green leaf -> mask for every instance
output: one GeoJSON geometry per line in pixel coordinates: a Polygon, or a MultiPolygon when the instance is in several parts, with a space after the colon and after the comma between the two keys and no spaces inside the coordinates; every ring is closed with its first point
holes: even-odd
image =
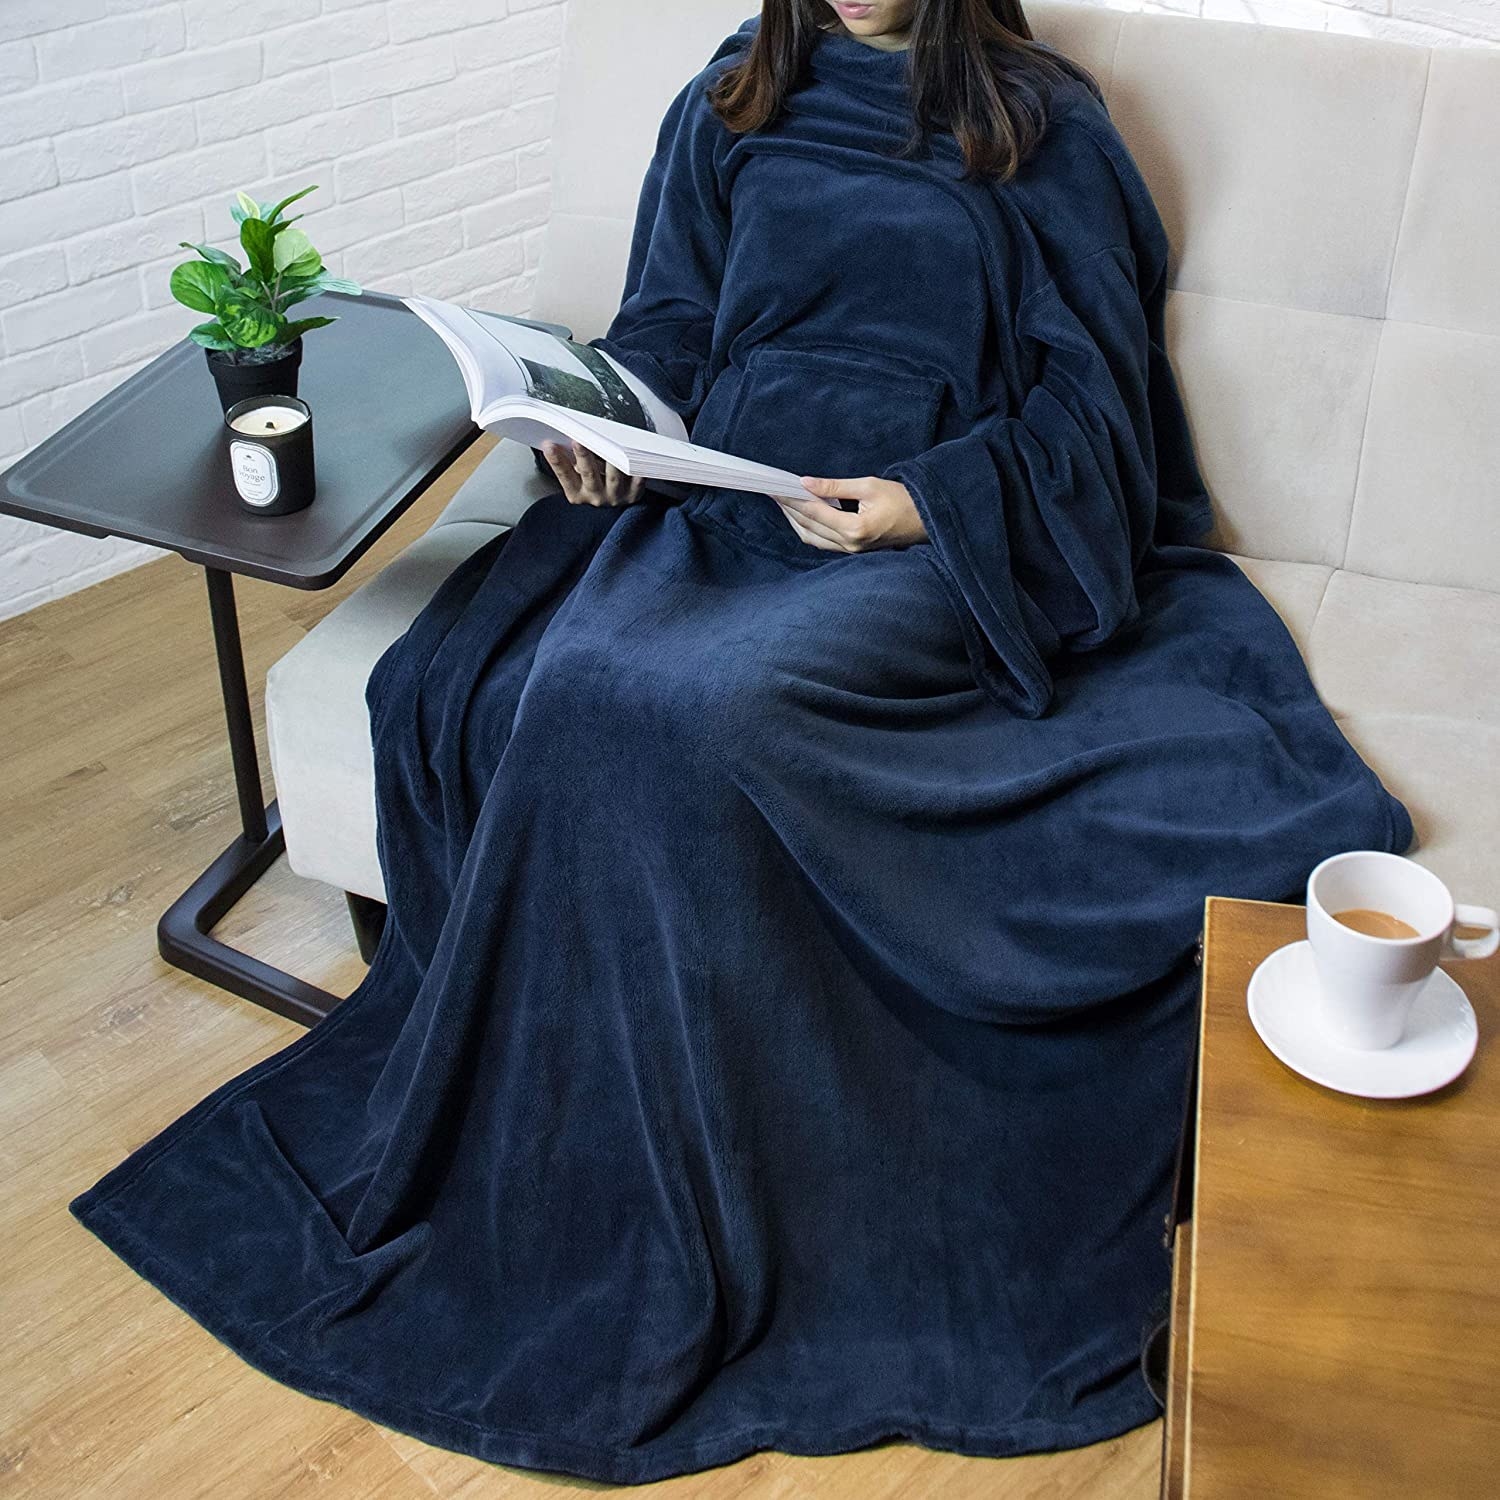
{"type": "MultiPolygon", "coordinates": [[[[297,262],[318,256],[307,235],[301,229],[289,228],[278,234],[273,245],[273,265],[278,274],[293,269],[295,275],[307,273],[294,271],[297,262]]],[[[314,269],[309,265],[308,270],[314,269]]]]}
{"type": "Polygon", "coordinates": [[[255,348],[280,339],[285,327],[285,320],[272,314],[265,308],[253,300],[231,296],[222,301],[219,308],[220,322],[227,336],[238,346],[244,348],[255,348]]]}
{"type": "Polygon", "coordinates": [[[187,262],[175,268],[171,274],[169,288],[173,297],[179,302],[195,311],[213,313],[218,310],[218,300],[232,286],[227,268],[214,262],[200,260],[187,262]]]}
{"type": "Polygon", "coordinates": [[[231,214],[237,224],[241,224],[248,219],[255,219],[261,217],[261,205],[242,191],[236,193],[236,203],[231,206],[231,214]]]}
{"type": "Polygon", "coordinates": [[[343,292],[347,295],[360,295],[361,290],[356,283],[320,270],[315,276],[299,278],[283,278],[278,304],[282,310],[327,291],[343,292]]]}
{"type": "Polygon", "coordinates": [[[294,286],[289,289],[284,282],[282,291],[278,298],[278,306],[283,311],[319,294],[321,290],[315,279],[312,284],[301,286],[294,286]]]}
{"type": "Polygon", "coordinates": [[[277,310],[281,311],[318,293],[320,289],[319,278],[322,273],[321,261],[314,250],[309,259],[298,260],[278,282],[273,301],[277,310]],[[291,273],[299,268],[312,274],[296,275],[291,273]]]}
{"type": "Polygon", "coordinates": [[[224,251],[212,246],[187,242],[179,242],[181,247],[194,250],[204,259],[224,266],[237,275],[241,270],[240,263],[235,257],[224,251]]]}
{"type": "Polygon", "coordinates": [[[321,257],[318,252],[310,247],[308,252],[290,265],[287,269],[287,275],[298,278],[315,279],[323,274],[325,270],[321,257]]]}
{"type": "Polygon", "coordinates": [[[286,207],[318,189],[316,183],[286,197],[272,207],[264,216],[270,222],[275,222],[279,217],[286,207]]]}
{"type": "Polygon", "coordinates": [[[240,239],[252,272],[266,284],[274,281],[276,273],[273,248],[275,234],[271,226],[262,219],[246,217],[241,224],[240,239]]]}
{"type": "Polygon", "coordinates": [[[237,347],[218,322],[209,322],[194,327],[188,335],[189,339],[201,346],[211,350],[228,351],[237,347]]]}
{"type": "Polygon", "coordinates": [[[288,322],[285,329],[284,338],[289,342],[310,330],[329,325],[338,319],[331,317],[319,316],[295,321],[288,322]]]}

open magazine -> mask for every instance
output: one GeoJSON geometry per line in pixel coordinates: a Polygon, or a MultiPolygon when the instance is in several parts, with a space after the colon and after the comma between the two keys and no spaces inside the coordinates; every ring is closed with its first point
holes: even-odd
{"type": "Polygon", "coordinates": [[[535,448],[552,439],[573,440],[632,477],[806,499],[808,492],[795,474],[691,443],[680,416],[656,396],[644,382],[603,351],[558,335],[537,324],[414,295],[402,301],[443,339],[459,366],[470,401],[472,419],[479,427],[535,448]]]}

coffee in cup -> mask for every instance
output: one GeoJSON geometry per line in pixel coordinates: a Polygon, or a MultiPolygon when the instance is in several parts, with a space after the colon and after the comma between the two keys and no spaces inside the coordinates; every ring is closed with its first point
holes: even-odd
{"type": "Polygon", "coordinates": [[[1367,908],[1352,908],[1332,914],[1336,921],[1368,936],[1387,938],[1408,938],[1418,936],[1417,930],[1409,924],[1389,913],[1367,908]]]}
{"type": "Polygon", "coordinates": [[[1342,1045],[1365,1050],[1389,1048],[1402,1038],[1413,1002],[1440,960],[1486,958],[1500,949],[1500,915],[1485,907],[1455,904],[1445,884],[1428,869],[1405,857],[1381,851],[1355,850],[1328,857],[1311,870],[1306,890],[1307,930],[1319,981],[1321,1018],[1329,1035],[1342,1045]],[[1457,925],[1486,929],[1481,936],[1468,938],[1453,935],[1457,925]]]}

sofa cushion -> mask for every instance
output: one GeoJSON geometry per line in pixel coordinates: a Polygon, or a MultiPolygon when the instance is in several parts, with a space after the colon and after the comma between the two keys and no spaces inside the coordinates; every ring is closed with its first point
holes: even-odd
{"type": "Polygon", "coordinates": [[[1413,162],[1387,307],[1389,317],[1420,324],[1500,335],[1500,277],[1496,276],[1495,251],[1500,235],[1500,115],[1494,101],[1500,89],[1500,55],[1492,48],[1463,49],[1439,45],[1432,48],[1419,137],[1413,162]]]}
{"type": "Polygon", "coordinates": [[[1495,796],[1496,768],[1500,763],[1500,695],[1493,686],[1494,663],[1500,659],[1500,593],[1406,583],[1341,571],[1334,573],[1310,635],[1309,666],[1316,685],[1350,741],[1412,813],[1416,840],[1409,854],[1448,881],[1457,900],[1500,905],[1500,800],[1495,796]]]}
{"type": "Polygon", "coordinates": [[[364,689],[376,660],[406,629],[450,572],[489,538],[514,523],[527,506],[557,486],[537,471],[530,447],[502,440],[482,459],[428,531],[334,609],[269,670],[266,687],[267,736],[289,866],[295,873],[381,900],[386,898],[376,852],[373,755],[364,689]]]}
{"type": "Polygon", "coordinates": [[[1500,763],[1500,730],[1486,725],[1460,724],[1448,717],[1356,711],[1339,717],[1340,728],[1390,791],[1405,803],[1413,819],[1415,840],[1407,855],[1435,872],[1449,885],[1455,900],[1500,907],[1500,803],[1495,796],[1495,766],[1500,763]]]}
{"type": "Polygon", "coordinates": [[[364,690],[371,670],[386,648],[404,632],[452,569],[503,527],[463,521],[433,527],[329,613],[269,669],[265,692],[267,739],[289,865],[294,873],[383,901],[386,894],[376,852],[373,751],[364,690]]]}
{"type": "Polygon", "coordinates": [[[1495,905],[1500,899],[1500,800],[1495,797],[1495,767],[1500,764],[1500,694],[1491,683],[1495,662],[1500,659],[1500,593],[1408,583],[1308,565],[1233,558],[1277,610],[1302,651],[1317,690],[1353,746],[1412,814],[1416,837],[1409,854],[1448,881],[1457,899],[1495,905]]]}
{"type": "Polygon", "coordinates": [[[1308,563],[1271,561],[1232,554],[1228,554],[1275,609],[1305,658],[1313,625],[1333,571],[1330,567],[1308,563]]]}
{"type": "Polygon", "coordinates": [[[1174,287],[1236,300],[1380,319],[1383,315],[1427,79],[1428,49],[1300,30],[1142,13],[1125,17],[1107,93],[1108,108],[1145,174],[1178,257],[1174,287]]]}
{"type": "Polygon", "coordinates": [[[1234,554],[1342,566],[1381,325],[1378,320],[1173,291],[1167,297],[1167,343],[1191,421],[1201,469],[1214,503],[1216,525],[1206,544],[1234,554]]]}
{"type": "Polygon", "coordinates": [[[1500,527],[1495,526],[1500,467],[1500,337],[1387,321],[1382,328],[1344,566],[1360,572],[1427,583],[1500,590],[1500,527]]]}
{"type": "Polygon", "coordinates": [[[1333,573],[1310,635],[1309,666],[1321,695],[1335,715],[1400,715],[1450,721],[1458,734],[1481,724],[1500,731],[1500,689],[1494,681],[1495,664],[1500,662],[1500,593],[1379,579],[1343,570],[1333,573]]]}
{"type": "Polygon", "coordinates": [[[480,522],[491,525],[512,526],[535,499],[560,488],[555,479],[540,472],[536,465],[532,448],[514,441],[498,440],[455,493],[434,524],[441,525],[457,522],[480,522]]]}

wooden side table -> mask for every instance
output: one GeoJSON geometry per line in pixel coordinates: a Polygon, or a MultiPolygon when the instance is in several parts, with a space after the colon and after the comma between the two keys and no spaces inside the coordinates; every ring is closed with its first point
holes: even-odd
{"type": "Polygon", "coordinates": [[[1465,1074],[1443,1090],[1409,1101],[1374,1101],[1332,1092],[1299,1077],[1267,1051],[1247,1017],[1246,990],[1253,969],[1272,950],[1306,936],[1302,906],[1210,898],[1206,905],[1200,1051],[1186,1219],[1176,1227],[1163,1495],[1199,1500],[1247,1497],[1322,1500],[1485,1496],[1500,1493],[1500,985],[1500,958],[1446,965],[1476,1008],[1479,1051],[1465,1074]]]}

